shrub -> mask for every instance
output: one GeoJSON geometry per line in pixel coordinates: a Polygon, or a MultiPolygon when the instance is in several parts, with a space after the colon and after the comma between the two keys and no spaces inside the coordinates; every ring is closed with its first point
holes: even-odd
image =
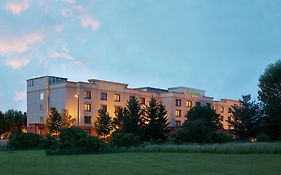
{"type": "Polygon", "coordinates": [[[113,133],[112,136],[112,140],[111,140],[113,145],[120,147],[124,146],[126,147],[135,146],[140,144],[140,137],[138,136],[136,136],[130,133],[113,133]]]}
{"type": "Polygon", "coordinates": [[[185,134],[182,128],[181,128],[177,130],[176,133],[173,134],[171,138],[172,141],[176,144],[180,144],[184,142],[185,142],[185,134]]]}
{"type": "Polygon", "coordinates": [[[37,134],[29,133],[16,133],[12,135],[11,136],[9,139],[9,143],[8,143],[10,148],[15,149],[35,149],[42,148],[44,143],[43,138],[43,137],[37,134]]]}
{"type": "Polygon", "coordinates": [[[102,151],[105,147],[105,146],[104,142],[97,137],[92,137],[90,136],[86,139],[82,140],[82,145],[79,150],[79,152],[84,153],[98,153],[102,151]]]}
{"type": "Polygon", "coordinates": [[[230,134],[230,133],[222,131],[215,131],[217,132],[213,132],[211,136],[213,142],[218,143],[224,143],[233,141],[234,139],[233,135],[230,134]]]}
{"type": "Polygon", "coordinates": [[[271,141],[270,137],[264,133],[260,133],[262,134],[258,134],[256,138],[257,141],[260,142],[267,142],[271,141]]]}

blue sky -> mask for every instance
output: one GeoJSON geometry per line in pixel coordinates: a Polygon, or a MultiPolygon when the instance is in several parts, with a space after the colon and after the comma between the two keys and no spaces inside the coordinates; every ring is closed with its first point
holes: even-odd
{"type": "Polygon", "coordinates": [[[175,1],[167,0],[117,0],[4,0],[0,0],[0,110],[4,111],[12,108],[26,111],[26,79],[46,75],[53,75],[65,77],[75,81],[86,81],[91,78],[95,78],[127,83],[132,87],[149,86],[163,88],[178,86],[185,86],[207,90],[207,95],[216,99],[225,98],[239,99],[242,94],[251,94],[256,98],[258,79],[268,64],[273,63],[281,56],[281,0],[179,0],[175,1]]]}

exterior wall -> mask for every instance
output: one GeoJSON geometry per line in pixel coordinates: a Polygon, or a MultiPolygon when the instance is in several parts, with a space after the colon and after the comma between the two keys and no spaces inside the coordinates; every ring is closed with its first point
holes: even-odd
{"type": "Polygon", "coordinates": [[[229,114],[227,113],[228,108],[238,101],[231,100],[213,101],[213,98],[205,96],[205,91],[197,89],[182,87],[171,88],[167,90],[163,90],[154,88],[140,88],[136,89],[128,88],[126,84],[97,80],[89,80],[89,82],[71,82],[64,78],[46,76],[28,80],[28,81],[33,80],[33,86],[27,86],[27,106],[28,124],[44,124],[49,112],[49,108],[56,107],[61,112],[62,109],[67,109],[70,115],[76,118],[75,125],[81,127],[90,131],[91,128],[96,119],[98,112],[102,105],[106,105],[110,116],[115,117],[114,113],[116,106],[125,107],[131,96],[135,96],[140,102],[140,98],[145,98],[145,105],[149,105],[149,99],[153,96],[167,108],[167,116],[171,127],[182,124],[186,120],[185,115],[190,108],[196,105],[196,102],[200,102],[202,106],[207,105],[217,110],[224,106],[225,111],[220,114],[224,117],[222,121],[225,129],[229,128],[226,121],[229,114]],[[86,124],[84,120],[84,116],[91,116],[91,124],[86,124]],[[85,111],[84,109],[85,104],[91,104],[91,111],[85,111]],[[91,99],[85,99],[85,91],[91,92],[91,99]],[[114,94],[120,94],[120,102],[114,101],[114,94]],[[107,100],[101,100],[101,93],[107,93],[107,100]],[[182,101],[180,106],[176,106],[176,100],[178,99],[182,101]],[[181,116],[176,116],[176,110],[181,110],[181,116]],[[186,101],[191,101],[192,106],[186,106],[186,101]],[[40,93],[44,93],[44,98],[40,100],[40,93]],[[44,108],[40,110],[40,106],[41,104],[44,108]]]}

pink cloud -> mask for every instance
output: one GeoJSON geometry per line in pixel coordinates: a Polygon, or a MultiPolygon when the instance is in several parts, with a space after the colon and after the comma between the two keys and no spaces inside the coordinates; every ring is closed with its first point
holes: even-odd
{"type": "Polygon", "coordinates": [[[81,25],[84,27],[89,27],[94,31],[98,30],[100,27],[100,22],[99,20],[88,17],[82,17],[81,20],[81,25]]]}
{"type": "Polygon", "coordinates": [[[70,60],[75,60],[75,58],[69,54],[65,52],[54,52],[48,55],[50,56],[48,57],[61,59],[70,60]]]}
{"type": "Polygon", "coordinates": [[[12,68],[13,69],[19,69],[29,64],[30,60],[30,58],[26,57],[24,58],[9,59],[5,61],[6,66],[8,66],[12,68]]]}
{"type": "Polygon", "coordinates": [[[26,51],[34,44],[40,42],[44,39],[44,35],[43,35],[39,33],[34,33],[21,37],[12,37],[0,38],[0,55],[10,55],[16,53],[22,53],[26,51]]]}
{"type": "Polygon", "coordinates": [[[13,14],[15,15],[19,15],[21,12],[25,11],[29,8],[29,4],[30,5],[28,0],[20,0],[22,1],[13,2],[15,3],[10,3],[6,5],[6,10],[7,10],[13,14]]]}
{"type": "Polygon", "coordinates": [[[17,91],[14,98],[15,101],[22,101],[26,99],[26,91],[22,90],[24,91],[17,91]]]}

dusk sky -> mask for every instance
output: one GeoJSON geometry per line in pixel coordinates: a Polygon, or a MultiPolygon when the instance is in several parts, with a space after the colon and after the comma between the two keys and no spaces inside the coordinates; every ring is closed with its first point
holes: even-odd
{"type": "Polygon", "coordinates": [[[218,99],[222,98],[239,99],[242,94],[251,94],[256,98],[258,87],[258,79],[267,65],[281,58],[281,0],[139,0],[17,0],[0,0],[0,110],[5,111],[11,108],[26,111],[26,80],[34,77],[48,75],[62,76],[74,81],[86,81],[93,78],[126,83],[131,87],[138,87],[147,86],[163,88],[182,86],[205,89],[206,95],[218,99]]]}

